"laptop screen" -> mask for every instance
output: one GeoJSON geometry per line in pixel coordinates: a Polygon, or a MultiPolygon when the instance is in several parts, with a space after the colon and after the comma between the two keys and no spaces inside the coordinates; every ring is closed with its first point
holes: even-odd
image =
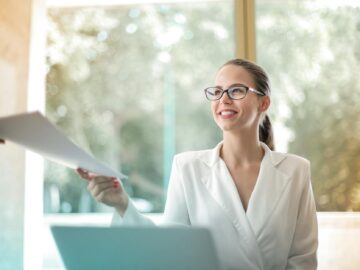
{"type": "Polygon", "coordinates": [[[52,232],[66,269],[70,270],[93,269],[162,270],[162,269],[173,270],[187,270],[191,269],[202,270],[216,270],[220,269],[215,247],[209,230],[205,228],[193,227],[122,227],[97,227],[63,226],[51,226],[52,232]]]}

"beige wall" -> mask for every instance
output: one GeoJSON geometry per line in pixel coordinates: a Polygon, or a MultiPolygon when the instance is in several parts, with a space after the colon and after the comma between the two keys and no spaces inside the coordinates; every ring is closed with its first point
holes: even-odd
{"type": "MultiPolygon", "coordinates": [[[[0,116],[26,111],[28,71],[30,28],[31,0],[0,0],[0,116]]],[[[0,269],[22,269],[23,247],[23,228],[24,206],[24,177],[25,155],[24,150],[8,142],[6,146],[0,145],[0,269]]]]}

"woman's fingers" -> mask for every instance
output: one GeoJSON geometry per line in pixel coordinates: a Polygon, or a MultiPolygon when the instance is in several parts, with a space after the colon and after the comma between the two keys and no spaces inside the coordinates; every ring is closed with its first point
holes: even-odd
{"type": "Polygon", "coordinates": [[[99,202],[104,202],[104,199],[108,192],[112,192],[115,188],[112,186],[105,188],[95,196],[94,194],[95,201],[96,199],[99,202]]]}
{"type": "Polygon", "coordinates": [[[87,188],[91,195],[95,199],[99,202],[101,202],[110,206],[117,206],[123,213],[127,206],[128,197],[126,193],[122,187],[121,181],[115,177],[98,176],[85,170],[81,168],[77,168],[76,171],[82,178],[88,180],[88,186],[87,188]]]}
{"type": "Polygon", "coordinates": [[[91,180],[95,178],[95,175],[81,168],[77,168],[76,171],[82,178],[90,181],[91,180]]]}
{"type": "Polygon", "coordinates": [[[91,180],[89,178],[88,172],[80,168],[77,168],[76,171],[81,177],[87,180],[91,180]]]}
{"type": "Polygon", "coordinates": [[[113,180],[110,178],[104,179],[100,179],[96,178],[88,184],[88,189],[94,197],[98,196],[103,190],[110,188],[118,188],[119,186],[118,182],[117,180],[113,180]]]}

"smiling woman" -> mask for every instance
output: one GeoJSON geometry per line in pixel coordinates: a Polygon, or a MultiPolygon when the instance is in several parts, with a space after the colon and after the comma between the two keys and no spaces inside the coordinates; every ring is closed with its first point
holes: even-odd
{"type": "MultiPolygon", "coordinates": [[[[263,93],[270,93],[270,89],[262,87],[269,84],[266,73],[257,65],[245,60],[237,59],[226,64],[217,72],[215,83],[218,87],[228,88],[234,85],[248,85],[253,89],[259,89],[258,94],[250,91],[241,99],[232,99],[228,93],[212,101],[213,118],[222,131],[223,139],[214,149],[185,152],[174,156],[164,215],[164,223],[168,225],[203,226],[209,228],[215,241],[223,269],[260,269],[264,270],[279,269],[317,269],[318,230],[315,203],[312,192],[309,161],[295,155],[272,151],[266,143],[273,145],[273,141],[266,138],[265,143],[260,141],[259,131],[261,122],[270,104],[270,97],[263,93]]],[[[89,181],[88,188],[93,197],[99,201],[115,208],[116,212],[113,221],[113,225],[150,225],[154,223],[138,212],[122,185],[115,179],[103,176],[92,176],[80,170],[80,175],[89,181]]]]}

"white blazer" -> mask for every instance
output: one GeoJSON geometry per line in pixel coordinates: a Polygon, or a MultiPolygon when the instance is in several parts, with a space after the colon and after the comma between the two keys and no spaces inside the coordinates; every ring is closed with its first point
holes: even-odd
{"type": "MultiPolygon", "coordinates": [[[[292,269],[311,270],[317,268],[317,257],[318,237],[316,211],[310,179],[310,165],[309,161],[298,156],[272,151],[262,142],[265,153],[261,164],[258,178],[248,204],[248,208],[245,213],[235,185],[224,161],[220,158],[219,153],[222,143],[220,143],[213,149],[209,150],[188,152],[176,155],[173,163],[164,215],[164,223],[204,226],[208,227],[212,233],[223,269],[266,270],[292,269]]],[[[113,224],[134,224],[142,225],[153,223],[139,213],[131,201],[123,218],[116,214],[113,219],[113,224]]]]}

